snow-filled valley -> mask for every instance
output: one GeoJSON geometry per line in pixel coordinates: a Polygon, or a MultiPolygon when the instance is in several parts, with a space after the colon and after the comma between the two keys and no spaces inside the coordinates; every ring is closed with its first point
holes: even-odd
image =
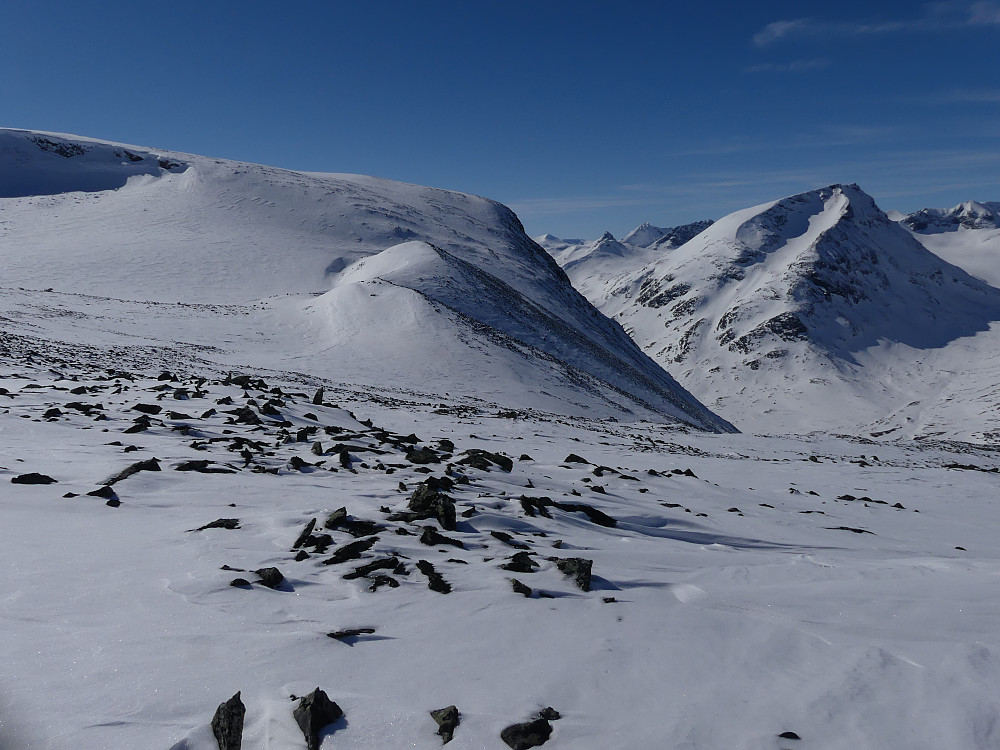
{"type": "MultiPolygon", "coordinates": [[[[226,750],[215,709],[240,692],[244,748],[437,748],[533,747],[560,748],[996,748],[1000,686],[1000,513],[990,356],[995,289],[958,257],[927,258],[919,231],[889,222],[863,195],[831,190],[691,227],[652,228],[592,253],[578,241],[553,252],[569,279],[503,206],[481,198],[356,176],[307,174],[65,136],[0,130],[0,471],[3,475],[0,688],[0,748],[226,750]],[[787,328],[749,335],[780,315],[801,315],[810,332],[826,321],[823,355],[855,358],[834,386],[795,390],[822,358],[806,345],[778,361],[787,377],[753,381],[763,370],[700,372],[702,358],[667,365],[686,390],[584,298],[631,299],[614,291],[634,276],[629,294],[663,295],[682,282],[705,301],[754,352],[787,328]],[[851,311],[837,300],[815,300],[808,316],[780,293],[790,281],[832,279],[828,260],[848,248],[842,284],[862,283],[871,316],[850,328],[836,322],[851,311]],[[891,394],[912,393],[919,381],[925,404],[857,417],[878,384],[891,394]],[[895,333],[900,309],[911,315],[924,339],[869,343],[869,321],[895,333]],[[871,248],[888,287],[858,267],[856,248],[891,236],[890,258],[871,248]],[[318,687],[344,714],[301,720],[318,687]],[[922,424],[878,433],[873,424],[907,416],[922,424]],[[899,276],[914,288],[911,297],[880,296],[899,276]],[[754,422],[768,398],[783,420],[754,422]],[[727,395],[720,385],[739,374],[743,391],[727,395]],[[914,350],[876,361],[875,351],[914,350]]],[[[598,305],[637,334],[641,317],[598,305]]],[[[714,343],[692,338],[692,351],[707,361],[714,343]]]]}

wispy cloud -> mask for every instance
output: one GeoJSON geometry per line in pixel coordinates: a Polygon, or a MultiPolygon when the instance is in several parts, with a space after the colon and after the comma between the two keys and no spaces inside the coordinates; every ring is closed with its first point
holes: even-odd
{"type": "Polygon", "coordinates": [[[980,27],[1000,26],[1000,3],[989,0],[982,0],[974,3],[948,2],[930,3],[923,5],[920,13],[914,17],[875,22],[835,22],[812,18],[803,18],[779,20],[768,24],[753,36],[753,43],[759,47],[765,47],[783,39],[808,36],[851,36],[938,31],[943,30],[980,27]]]}
{"type": "Polygon", "coordinates": [[[802,72],[827,68],[831,65],[830,61],[826,59],[802,59],[792,61],[785,63],[764,63],[748,67],[744,69],[744,73],[760,73],[773,72],[777,73],[790,72],[802,72]]]}

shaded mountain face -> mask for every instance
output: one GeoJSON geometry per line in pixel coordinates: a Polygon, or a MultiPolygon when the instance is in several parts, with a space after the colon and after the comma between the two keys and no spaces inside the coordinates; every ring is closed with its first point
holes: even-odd
{"type": "Polygon", "coordinates": [[[990,203],[981,203],[973,201],[967,201],[948,209],[922,209],[904,217],[900,222],[913,232],[921,234],[933,234],[954,231],[961,229],[1000,229],[1000,202],[990,203]]]}
{"type": "MultiPolygon", "coordinates": [[[[101,314],[110,324],[73,313],[73,326],[53,322],[47,334],[87,337],[97,328],[109,343],[122,336],[177,342],[214,351],[219,358],[261,366],[319,370],[346,381],[431,392],[455,392],[511,406],[613,416],[662,418],[710,430],[733,429],[705,409],[575,290],[550,256],[526,235],[516,216],[506,207],[483,198],[362,176],[313,174],[34,132],[0,130],[0,254],[8,285],[60,295],[93,295],[106,308],[130,306],[101,314]],[[157,305],[184,303],[169,327],[156,320],[165,314],[157,305]],[[144,316],[133,303],[152,305],[144,316]]],[[[43,307],[37,298],[17,302],[30,309],[43,307]]]]}
{"type": "Polygon", "coordinates": [[[689,389],[723,414],[748,426],[774,423],[760,413],[783,413],[798,425],[824,426],[864,417],[873,400],[907,398],[909,384],[890,397],[879,391],[880,365],[871,361],[876,350],[907,349],[915,359],[927,350],[941,350],[954,341],[989,331],[991,321],[1000,320],[1000,292],[927,251],[906,229],[891,221],[857,185],[834,185],[734,213],[640,269],[603,286],[589,298],[607,314],[617,319],[649,355],[672,370],[689,389]],[[840,399],[839,407],[821,402],[840,399]]]}

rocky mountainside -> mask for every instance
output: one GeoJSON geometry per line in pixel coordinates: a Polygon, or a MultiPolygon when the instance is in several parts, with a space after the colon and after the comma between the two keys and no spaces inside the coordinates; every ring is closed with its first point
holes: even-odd
{"type": "Polygon", "coordinates": [[[1000,229],[1000,202],[981,203],[974,201],[967,201],[948,209],[922,209],[904,217],[901,222],[914,232],[921,234],[931,234],[952,231],[959,229],[1000,229]]]}
{"type": "Polygon", "coordinates": [[[111,344],[134,343],[135,315],[172,318],[172,323],[147,326],[163,336],[147,343],[191,346],[228,362],[291,369],[322,369],[343,382],[432,393],[463,392],[504,408],[536,408],[560,413],[662,418],[709,430],[732,429],[705,409],[572,287],[551,257],[525,235],[517,217],[506,207],[483,198],[362,176],[312,174],[52,134],[0,129],[0,253],[15,315],[26,322],[23,332],[44,334],[46,308],[61,308],[57,335],[111,344]]]}
{"type": "Polygon", "coordinates": [[[949,209],[923,209],[900,218],[901,225],[908,229],[919,242],[936,255],[995,286],[1000,287],[1000,202],[986,203],[968,201],[949,209]]]}
{"type": "Polygon", "coordinates": [[[835,185],[730,214],[676,249],[625,276],[575,282],[602,311],[618,320],[651,357],[673,370],[681,382],[718,411],[754,430],[783,425],[801,428],[859,429],[888,418],[894,429],[904,429],[891,415],[906,405],[925,400],[923,376],[898,376],[903,362],[923,361],[954,342],[990,332],[991,322],[1000,319],[1000,292],[929,252],[906,229],[890,220],[857,185],[835,185]],[[887,382],[887,368],[895,374],[887,382]]]}

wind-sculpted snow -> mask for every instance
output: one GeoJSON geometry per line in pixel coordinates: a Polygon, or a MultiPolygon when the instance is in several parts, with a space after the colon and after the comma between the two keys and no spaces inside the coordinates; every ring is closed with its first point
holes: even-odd
{"type": "MultiPolygon", "coordinates": [[[[716,222],[683,245],[652,260],[642,268],[615,275],[596,264],[569,269],[575,284],[605,313],[618,320],[648,354],[675,373],[681,383],[718,412],[750,430],[785,427],[913,434],[924,431],[982,438],[996,428],[986,415],[973,424],[945,412],[956,396],[952,386],[941,389],[942,376],[927,377],[936,366],[951,371],[948,361],[968,354],[967,340],[990,341],[994,321],[1000,321],[1000,291],[931,253],[900,225],[888,219],[869,196],[853,185],[836,185],[734,213],[716,222]],[[918,419],[906,406],[920,403],[918,419]]],[[[958,387],[961,391],[991,378],[989,360],[982,359],[980,365],[962,365],[978,372],[958,387]]],[[[981,411],[990,412],[991,396],[981,411]]]]}
{"type": "MultiPolygon", "coordinates": [[[[3,484],[0,596],[0,740],[12,750],[128,748],[219,750],[220,735],[249,749],[442,747],[503,749],[532,728],[553,748],[743,747],[759,750],[805,745],[826,748],[995,748],[999,656],[997,451],[958,444],[693,433],[670,426],[487,412],[479,402],[444,394],[430,400],[362,393],[314,375],[249,370],[227,373],[181,349],[159,353],[170,369],[140,367],[144,349],[71,346],[5,333],[0,342],[0,478],[3,484]]],[[[377,285],[360,274],[344,288],[377,285]]]]}
{"type": "Polygon", "coordinates": [[[705,409],[573,288],[554,260],[528,237],[510,209],[484,198],[362,176],[313,174],[50,134],[0,130],[0,174],[16,176],[17,189],[0,198],[0,257],[13,304],[45,309],[53,294],[73,308],[74,326],[45,325],[50,335],[125,341],[139,335],[152,344],[201,346],[219,361],[328,372],[342,380],[375,387],[463,392],[512,408],[541,409],[630,419],[653,416],[685,422],[698,429],[729,430],[734,428],[705,409]],[[403,284],[410,292],[390,291],[369,297],[345,284],[357,264],[379,257],[393,269],[406,268],[410,251],[420,260],[426,242],[448,259],[403,284]]]}

